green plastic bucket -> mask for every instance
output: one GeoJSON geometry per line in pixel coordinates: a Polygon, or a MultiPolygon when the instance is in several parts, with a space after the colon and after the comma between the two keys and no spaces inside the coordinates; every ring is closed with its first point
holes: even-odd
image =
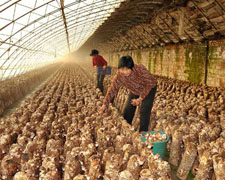
{"type": "MultiPolygon", "coordinates": [[[[169,141],[169,137],[167,135],[167,139],[165,141],[159,142],[152,142],[153,144],[153,154],[159,154],[162,159],[164,159],[165,155],[166,147],[167,142],[169,141]]],[[[143,132],[142,135],[144,135],[148,133],[154,134],[157,132],[151,131],[145,131],[147,132],[143,132]]],[[[144,137],[142,137],[142,141],[145,142],[146,140],[146,138],[144,137]]],[[[161,134],[165,134],[162,130],[160,133],[161,134]]]]}

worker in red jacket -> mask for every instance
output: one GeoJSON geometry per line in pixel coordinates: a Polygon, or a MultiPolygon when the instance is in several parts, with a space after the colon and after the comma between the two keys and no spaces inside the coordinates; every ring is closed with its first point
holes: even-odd
{"type": "MultiPolygon", "coordinates": [[[[92,56],[92,59],[93,67],[97,68],[96,69],[96,71],[98,67],[103,67],[103,69],[106,69],[107,65],[107,61],[100,55],[99,56],[99,51],[95,49],[94,48],[91,52],[90,56],[92,56]]],[[[99,88],[103,93],[103,82],[105,75],[103,74],[97,74],[97,88],[99,88]]]]}

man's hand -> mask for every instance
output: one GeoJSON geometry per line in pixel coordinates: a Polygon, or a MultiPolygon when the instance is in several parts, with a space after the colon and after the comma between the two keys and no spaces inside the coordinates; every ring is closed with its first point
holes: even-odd
{"type": "Polygon", "coordinates": [[[137,106],[140,105],[143,99],[139,97],[138,99],[132,99],[131,103],[133,106],[137,106]]]}
{"type": "Polygon", "coordinates": [[[103,104],[99,110],[98,112],[99,114],[103,114],[103,113],[106,109],[106,105],[103,104]]]}
{"type": "Polygon", "coordinates": [[[103,70],[107,69],[106,68],[106,66],[103,66],[103,70]]]}

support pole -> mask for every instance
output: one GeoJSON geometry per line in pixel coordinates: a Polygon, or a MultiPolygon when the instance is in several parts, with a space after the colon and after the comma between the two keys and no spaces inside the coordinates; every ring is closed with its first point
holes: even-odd
{"type": "Polygon", "coordinates": [[[207,39],[206,44],[206,55],[205,68],[205,75],[204,84],[207,85],[207,78],[208,72],[208,68],[209,54],[209,42],[207,39]]]}
{"type": "Polygon", "coordinates": [[[67,41],[68,49],[68,50],[70,54],[70,48],[69,37],[67,25],[66,18],[64,11],[64,0],[60,0],[62,15],[63,19],[65,28],[67,41]]]}

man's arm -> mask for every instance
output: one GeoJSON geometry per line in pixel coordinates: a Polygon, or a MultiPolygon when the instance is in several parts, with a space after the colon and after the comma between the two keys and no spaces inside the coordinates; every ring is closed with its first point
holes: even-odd
{"type": "Polygon", "coordinates": [[[94,58],[92,58],[92,61],[93,67],[97,67],[97,65],[94,58]]]}
{"type": "Polygon", "coordinates": [[[100,57],[101,62],[105,65],[103,65],[103,69],[105,69],[107,65],[107,61],[101,56],[100,57]]]}
{"type": "Polygon", "coordinates": [[[114,77],[113,81],[109,89],[108,90],[103,102],[103,104],[99,110],[98,113],[101,114],[105,111],[112,99],[118,91],[121,84],[120,83],[118,79],[118,75],[117,73],[114,77]]]}
{"type": "Polygon", "coordinates": [[[115,93],[116,95],[121,85],[120,81],[118,79],[118,75],[119,77],[118,72],[114,77],[111,85],[108,89],[108,90],[105,97],[103,101],[103,106],[104,104],[107,108],[109,104],[115,95],[115,93]]]}

